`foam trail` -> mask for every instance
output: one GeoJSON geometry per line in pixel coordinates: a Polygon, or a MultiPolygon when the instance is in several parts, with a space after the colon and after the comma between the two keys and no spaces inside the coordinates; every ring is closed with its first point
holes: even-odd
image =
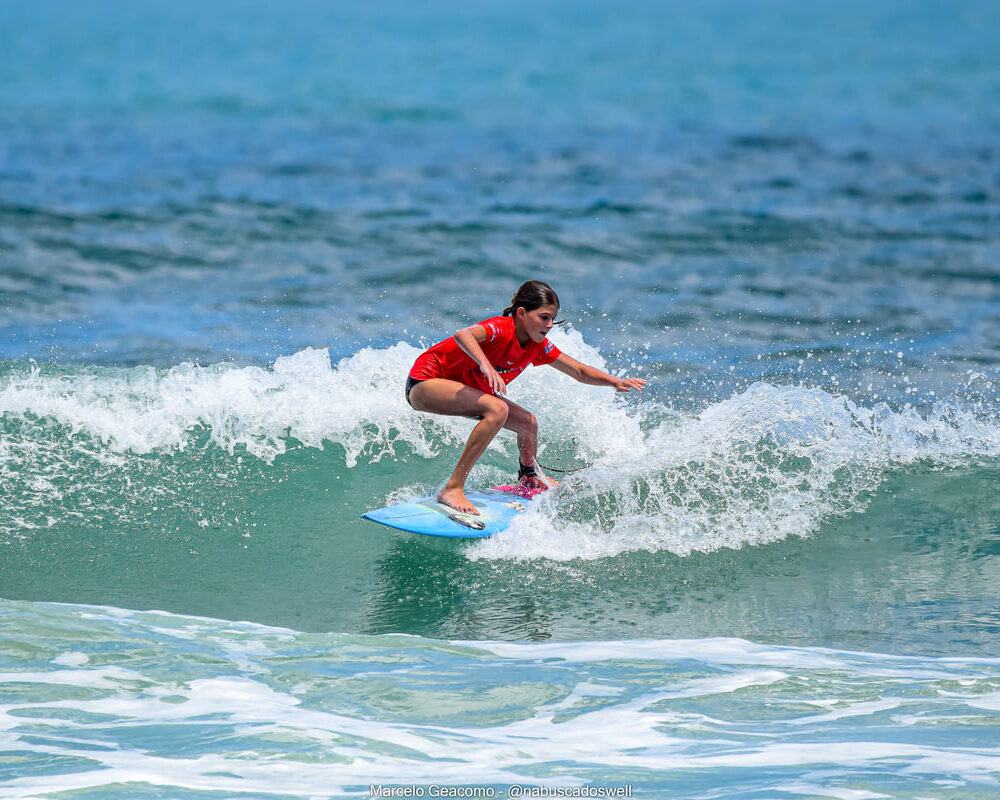
{"type": "Polygon", "coordinates": [[[925,417],[910,408],[896,412],[883,404],[870,409],[815,388],[758,384],[695,415],[668,416],[640,406],[634,411],[641,433],[617,419],[590,421],[591,426],[622,429],[613,446],[598,454],[593,467],[570,476],[542,505],[520,518],[504,534],[478,543],[468,551],[471,558],[546,559],[601,558],[638,550],[669,551],[679,555],[772,542],[794,535],[806,536],[835,516],[862,511],[889,471],[919,463],[938,468],[1000,457],[1000,425],[997,421],[942,402],[925,417]]]}

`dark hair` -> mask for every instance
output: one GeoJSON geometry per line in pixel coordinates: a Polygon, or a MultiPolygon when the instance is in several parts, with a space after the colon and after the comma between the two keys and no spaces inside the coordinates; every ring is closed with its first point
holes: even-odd
{"type": "Polygon", "coordinates": [[[522,284],[512,298],[511,303],[503,312],[503,316],[514,316],[517,308],[522,307],[527,311],[532,311],[544,305],[554,305],[558,308],[560,304],[558,297],[554,290],[543,281],[533,280],[522,284]]]}

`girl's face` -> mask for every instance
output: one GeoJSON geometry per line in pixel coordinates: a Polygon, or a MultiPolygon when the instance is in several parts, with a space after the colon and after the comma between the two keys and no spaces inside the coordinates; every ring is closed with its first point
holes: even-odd
{"type": "Polygon", "coordinates": [[[515,317],[530,340],[541,343],[552,327],[558,312],[558,306],[550,304],[541,306],[533,311],[528,311],[522,307],[517,309],[515,317]]]}

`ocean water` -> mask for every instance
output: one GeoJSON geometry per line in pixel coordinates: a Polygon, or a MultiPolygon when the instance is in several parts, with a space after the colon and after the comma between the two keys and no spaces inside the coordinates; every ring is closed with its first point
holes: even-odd
{"type": "MultiPolygon", "coordinates": [[[[146,3],[46,1],[0,6],[0,795],[13,798],[329,798],[385,796],[389,786],[433,796],[608,796],[742,800],[920,798],[979,800],[1000,796],[1000,53],[1000,6],[992,2],[592,2],[146,3]],[[647,391],[614,396],[543,367],[525,372],[509,393],[541,421],[540,463],[561,484],[502,536],[464,543],[399,534],[358,519],[365,510],[434,491],[452,470],[471,423],[416,414],[403,401],[404,376],[421,348],[503,308],[520,282],[538,277],[555,286],[566,322],[550,338],[578,360],[650,381],[647,391]]],[[[510,480],[517,467],[513,438],[501,434],[472,473],[474,486],[510,480]]]]}

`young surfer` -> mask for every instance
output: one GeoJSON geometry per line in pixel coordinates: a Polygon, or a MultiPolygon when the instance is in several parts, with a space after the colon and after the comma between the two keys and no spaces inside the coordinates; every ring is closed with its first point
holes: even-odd
{"type": "Polygon", "coordinates": [[[647,382],[641,379],[616,377],[569,357],[547,340],[560,306],[556,293],[542,281],[528,281],[520,287],[502,314],[467,327],[433,346],[419,356],[410,371],[406,385],[406,399],[415,410],[446,415],[465,416],[479,419],[470,436],[452,475],[437,496],[439,502],[464,513],[478,514],[478,510],[465,496],[464,485],[470,471],[500,429],[505,428],[516,432],[520,459],[519,480],[526,486],[543,489],[548,488],[538,474],[535,458],[537,447],[537,421],[530,412],[505,398],[506,386],[530,365],[551,365],[578,381],[591,385],[612,386],[618,391],[642,390],[647,382]]]}

